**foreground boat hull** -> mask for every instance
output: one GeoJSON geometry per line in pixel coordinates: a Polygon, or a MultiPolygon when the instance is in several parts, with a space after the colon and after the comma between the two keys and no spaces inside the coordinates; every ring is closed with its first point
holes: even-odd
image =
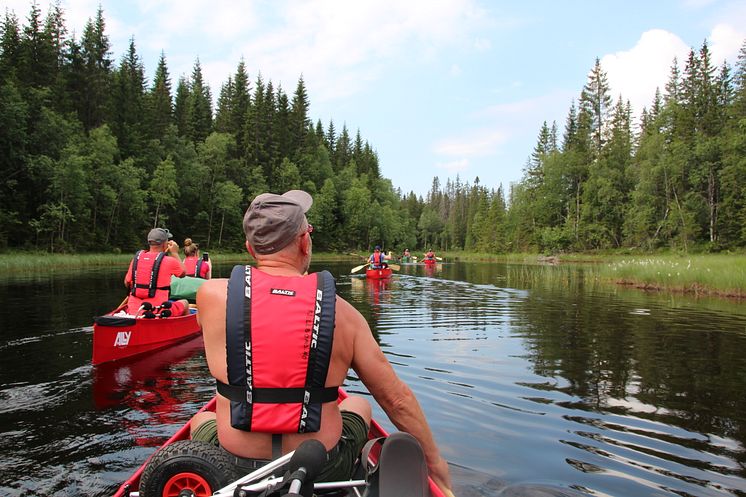
{"type": "Polygon", "coordinates": [[[121,309],[117,309],[111,313],[94,319],[93,334],[93,352],[92,361],[93,365],[125,359],[164,348],[192,337],[201,331],[196,313],[175,317],[149,319],[119,318],[112,315],[121,309]]]}
{"type": "Polygon", "coordinates": [[[380,269],[366,269],[366,277],[369,279],[385,279],[391,277],[392,273],[392,268],[384,268],[380,269]]]}
{"type": "MultiPolygon", "coordinates": [[[[113,497],[128,497],[131,492],[138,491],[142,474],[150,458],[117,490],[113,497]]],[[[168,441],[164,443],[163,447],[180,440],[185,440],[189,439],[190,433],[190,423],[186,422],[168,441]]],[[[389,434],[375,420],[371,420],[371,427],[368,435],[369,439],[386,436],[389,434]]],[[[431,479],[428,478],[428,481],[431,497],[445,497],[444,495],[431,479]]],[[[198,412],[209,411],[215,411],[216,405],[216,397],[214,397],[198,412]]],[[[340,388],[338,402],[344,400],[347,396],[346,392],[340,388]]]]}

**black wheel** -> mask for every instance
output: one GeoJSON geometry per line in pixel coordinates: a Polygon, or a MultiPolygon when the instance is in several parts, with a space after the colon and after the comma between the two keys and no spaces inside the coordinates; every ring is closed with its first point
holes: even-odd
{"type": "Polygon", "coordinates": [[[154,454],[141,475],[139,492],[141,497],[206,497],[235,480],[229,457],[225,452],[211,444],[189,440],[181,440],[164,447],[154,454]]]}

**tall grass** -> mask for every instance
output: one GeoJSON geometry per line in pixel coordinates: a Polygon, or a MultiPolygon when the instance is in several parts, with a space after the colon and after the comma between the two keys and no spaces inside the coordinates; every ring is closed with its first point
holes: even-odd
{"type": "Polygon", "coordinates": [[[620,257],[613,261],[599,267],[599,277],[621,283],[646,288],[689,292],[697,294],[712,294],[736,297],[746,297],[746,255],[705,255],[679,256],[671,255],[667,256],[620,257]]]}
{"type": "MultiPolygon", "coordinates": [[[[108,254],[51,254],[41,252],[37,253],[16,253],[0,254],[0,273],[6,274],[56,270],[69,270],[94,267],[121,267],[125,269],[133,257],[134,253],[108,254]]],[[[215,263],[244,263],[253,260],[247,252],[237,252],[215,253],[210,251],[210,259],[215,263]]],[[[330,253],[313,253],[313,261],[352,260],[357,261],[356,257],[330,253]]]]}

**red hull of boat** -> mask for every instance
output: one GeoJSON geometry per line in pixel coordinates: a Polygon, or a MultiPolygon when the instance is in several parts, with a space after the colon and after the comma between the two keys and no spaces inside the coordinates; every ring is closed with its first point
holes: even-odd
{"type": "MultiPolygon", "coordinates": [[[[92,361],[93,365],[119,360],[164,348],[184,340],[195,335],[201,331],[196,313],[187,315],[167,318],[143,319],[121,319],[119,325],[112,325],[94,322],[93,331],[93,354],[92,361]]],[[[107,317],[119,310],[117,309],[107,317]]]]}
{"type": "Polygon", "coordinates": [[[436,259],[425,259],[423,260],[424,264],[429,265],[435,265],[437,261],[436,259]]]}
{"type": "Polygon", "coordinates": [[[381,269],[366,269],[366,277],[369,279],[383,279],[391,277],[392,273],[392,268],[385,268],[381,269]]]}
{"type": "MultiPolygon", "coordinates": [[[[146,466],[148,461],[146,461],[118,490],[113,497],[127,497],[130,492],[136,491],[139,487],[140,479],[143,471],[146,466]]],[[[176,441],[189,439],[190,429],[190,424],[188,422],[178,430],[163,446],[168,445],[176,441]]],[[[368,439],[385,436],[389,435],[375,420],[371,420],[371,425],[368,439]]],[[[445,497],[444,495],[431,479],[428,478],[430,489],[431,497],[445,497]]],[[[214,411],[216,404],[216,397],[214,397],[198,412],[207,411],[214,411]]],[[[347,397],[346,392],[340,388],[339,391],[339,402],[347,397]]]]}

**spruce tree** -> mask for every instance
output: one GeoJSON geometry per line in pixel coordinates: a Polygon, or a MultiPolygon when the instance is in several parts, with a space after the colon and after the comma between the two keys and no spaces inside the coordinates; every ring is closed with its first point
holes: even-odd
{"type": "Polygon", "coordinates": [[[192,140],[196,143],[202,142],[212,131],[213,124],[212,101],[211,93],[209,87],[203,79],[200,61],[197,59],[192,72],[189,104],[190,114],[190,128],[192,140]]]}
{"type": "Polygon", "coordinates": [[[148,96],[149,105],[150,123],[149,135],[153,138],[162,140],[168,127],[174,123],[174,114],[171,82],[166,60],[165,53],[162,51],[159,59],[154,78],[153,83],[148,96]]]}

